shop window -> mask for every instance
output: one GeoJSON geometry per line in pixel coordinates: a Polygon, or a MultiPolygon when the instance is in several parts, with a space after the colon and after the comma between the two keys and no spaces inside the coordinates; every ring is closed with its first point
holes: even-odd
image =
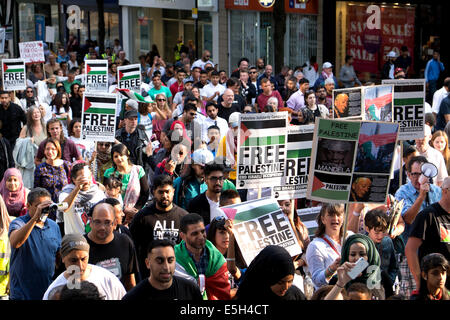
{"type": "Polygon", "coordinates": [[[312,15],[307,15],[289,14],[289,37],[288,41],[289,51],[289,64],[291,67],[300,66],[309,61],[311,56],[317,56],[317,17],[312,15]]]}
{"type": "Polygon", "coordinates": [[[251,64],[255,64],[257,57],[257,45],[259,37],[258,38],[257,30],[258,14],[257,12],[235,11],[230,11],[230,60],[231,70],[235,69],[240,58],[245,56],[249,59],[251,64]]]}

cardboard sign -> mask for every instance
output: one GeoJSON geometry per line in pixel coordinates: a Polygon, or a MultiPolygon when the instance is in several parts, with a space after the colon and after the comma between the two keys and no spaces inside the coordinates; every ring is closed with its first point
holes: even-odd
{"type": "Polygon", "coordinates": [[[392,113],[393,91],[393,87],[390,85],[379,85],[377,86],[370,86],[364,87],[363,107],[364,109],[363,113],[364,117],[363,118],[364,120],[381,121],[385,121],[392,122],[392,113]]]}
{"type": "Polygon", "coordinates": [[[273,187],[273,191],[272,193],[275,199],[280,200],[290,199],[305,198],[308,178],[314,128],[314,125],[304,125],[300,126],[288,126],[287,149],[287,154],[285,168],[285,174],[282,180],[282,185],[273,187]]]}
{"type": "Polygon", "coordinates": [[[288,112],[278,112],[276,113],[244,114],[240,115],[238,139],[238,151],[237,178],[236,185],[238,189],[270,187],[276,185],[281,185],[285,169],[287,132],[288,116],[288,112]]]}
{"type": "Polygon", "coordinates": [[[276,200],[268,198],[265,198],[223,207],[224,210],[231,210],[236,212],[233,222],[233,231],[239,247],[247,265],[249,265],[256,255],[268,245],[277,245],[286,249],[292,256],[296,256],[302,252],[293,228],[287,217],[281,210],[276,200]]]}
{"type": "Polygon", "coordinates": [[[92,94],[84,92],[83,100],[82,119],[82,139],[85,139],[93,141],[101,141],[114,142],[115,138],[116,120],[116,110],[117,94],[99,93],[92,94]]]}
{"type": "Polygon", "coordinates": [[[118,86],[119,89],[128,89],[137,93],[140,93],[141,77],[141,64],[134,64],[132,65],[121,66],[117,68],[118,86]]]}
{"type": "Polygon", "coordinates": [[[313,147],[307,193],[307,198],[318,201],[327,202],[350,203],[354,202],[369,203],[385,203],[387,192],[389,188],[389,177],[392,165],[395,146],[397,140],[399,124],[395,123],[368,121],[332,120],[317,118],[315,127],[313,147]]]}
{"type": "Polygon", "coordinates": [[[363,87],[356,87],[354,88],[336,89],[332,91],[333,119],[345,118],[362,118],[362,111],[361,107],[362,103],[362,94],[363,87]]]}
{"type": "Polygon", "coordinates": [[[30,42],[23,42],[19,43],[19,46],[20,56],[23,60],[24,59],[26,64],[35,63],[45,63],[44,49],[42,41],[34,41],[30,42]]]}
{"type": "Polygon", "coordinates": [[[398,139],[402,141],[404,140],[423,139],[424,137],[425,109],[424,105],[425,101],[425,79],[404,79],[402,80],[383,80],[382,83],[385,84],[393,85],[394,89],[393,100],[393,121],[399,123],[399,135],[398,139]]]}
{"type": "Polygon", "coordinates": [[[306,208],[297,210],[297,215],[308,230],[308,234],[310,238],[311,241],[314,237],[315,232],[318,226],[317,221],[316,219],[320,212],[321,208],[321,206],[317,206],[319,207],[306,208]]]}
{"type": "Polygon", "coordinates": [[[2,75],[3,87],[5,91],[24,90],[27,88],[26,77],[25,71],[26,73],[25,63],[23,59],[2,59],[2,75]]]}
{"type": "Polygon", "coordinates": [[[85,92],[108,92],[108,60],[98,60],[86,59],[85,62],[85,92]]]}

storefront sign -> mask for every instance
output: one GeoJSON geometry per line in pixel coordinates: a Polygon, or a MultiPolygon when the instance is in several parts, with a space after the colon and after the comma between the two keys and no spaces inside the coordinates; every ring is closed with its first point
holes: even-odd
{"type": "MultiPolygon", "coordinates": [[[[119,5],[122,6],[143,7],[146,8],[161,8],[166,9],[187,10],[191,11],[195,6],[195,0],[119,0],[119,5]]],[[[199,11],[218,12],[218,0],[198,0],[198,7],[199,11]]]]}
{"type": "Polygon", "coordinates": [[[225,8],[232,10],[248,10],[266,12],[272,12],[276,1],[284,1],[285,11],[287,13],[314,14],[318,14],[318,0],[309,0],[306,4],[302,1],[298,0],[225,0],[225,8]]]}
{"type": "Polygon", "coordinates": [[[93,141],[102,141],[115,142],[116,114],[117,94],[100,93],[90,94],[85,92],[83,97],[82,128],[82,139],[85,139],[93,141]]]}
{"type": "Polygon", "coordinates": [[[67,13],[69,16],[66,23],[69,30],[81,29],[81,11],[79,6],[75,5],[71,5],[67,7],[67,13]]]}
{"type": "Polygon", "coordinates": [[[3,87],[5,91],[24,90],[26,89],[27,85],[26,86],[25,64],[24,60],[20,59],[2,59],[2,77],[3,87]]]}
{"type": "Polygon", "coordinates": [[[20,58],[24,59],[26,64],[33,63],[44,63],[45,61],[44,51],[43,46],[43,42],[41,41],[33,41],[31,42],[23,42],[19,43],[20,58]]]}

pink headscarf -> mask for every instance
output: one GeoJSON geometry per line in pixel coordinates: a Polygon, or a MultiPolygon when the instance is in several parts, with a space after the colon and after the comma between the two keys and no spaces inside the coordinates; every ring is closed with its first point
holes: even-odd
{"type": "Polygon", "coordinates": [[[10,168],[5,171],[4,176],[0,184],[0,193],[2,196],[10,216],[19,216],[26,204],[26,189],[23,184],[22,176],[19,170],[15,168],[10,168]],[[6,181],[12,176],[18,177],[20,184],[18,190],[13,192],[9,191],[6,185],[6,181]]]}

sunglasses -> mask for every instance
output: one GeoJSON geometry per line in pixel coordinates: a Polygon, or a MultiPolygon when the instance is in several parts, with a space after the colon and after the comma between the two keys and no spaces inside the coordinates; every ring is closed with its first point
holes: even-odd
{"type": "Polygon", "coordinates": [[[155,99],[158,101],[166,101],[166,99],[155,99]]]}
{"type": "Polygon", "coordinates": [[[196,113],[189,113],[191,117],[192,115],[192,117],[196,116],[196,113]]]}
{"type": "Polygon", "coordinates": [[[28,91],[27,89],[26,93],[33,93],[33,91],[28,91]]]}
{"type": "Polygon", "coordinates": [[[250,71],[249,74],[256,74],[258,72],[254,71],[250,71]]]}
{"type": "Polygon", "coordinates": [[[109,147],[111,145],[108,143],[98,143],[99,146],[105,147],[109,147]]]}

